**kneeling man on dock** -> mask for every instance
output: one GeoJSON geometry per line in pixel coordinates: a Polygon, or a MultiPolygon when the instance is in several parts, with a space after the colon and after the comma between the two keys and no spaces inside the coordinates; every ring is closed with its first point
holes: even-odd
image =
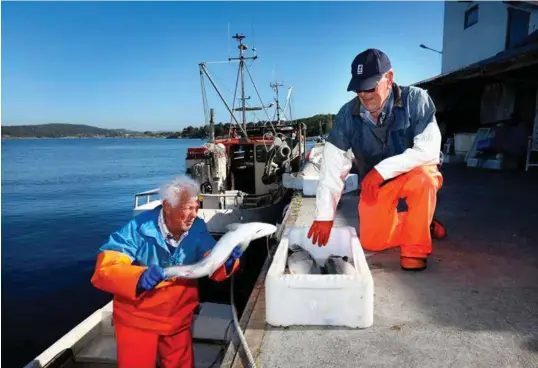
{"type": "Polygon", "coordinates": [[[338,113],[324,149],[319,183],[316,196],[316,208],[315,219],[308,234],[314,244],[326,245],[332,228],[336,208],[344,187],[344,183],[352,164],[346,153],[350,148],[355,157],[361,179],[361,191],[358,209],[360,241],[365,250],[379,251],[394,247],[401,247],[400,265],[405,270],[422,270],[426,268],[427,259],[432,250],[432,236],[442,238],[446,234],[444,227],[433,218],[436,205],[437,191],[442,187],[443,179],[438,167],[440,162],[441,134],[436,120],[434,103],[426,91],[417,87],[398,86],[394,81],[394,76],[389,58],[380,50],[368,49],[356,56],[351,65],[352,77],[347,90],[355,92],[357,96],[343,106],[338,113]],[[397,206],[400,198],[405,198],[408,210],[397,214],[397,206]]]}
{"type": "MultiPolygon", "coordinates": [[[[198,201],[199,185],[190,178],[181,177],[161,187],[162,205],[138,215],[109,237],[108,241],[100,249],[95,270],[91,281],[94,286],[114,295],[113,308],[113,320],[116,333],[118,364],[119,368],[155,368],[159,356],[161,368],[194,368],[194,359],[191,333],[194,311],[199,302],[197,283],[195,279],[181,279],[165,280],[163,267],[196,263],[210,251],[216,243],[203,220],[197,216],[199,205],[198,201]]],[[[221,281],[229,277],[239,266],[240,251],[236,248],[226,263],[211,276],[212,280],[221,281]]]]}

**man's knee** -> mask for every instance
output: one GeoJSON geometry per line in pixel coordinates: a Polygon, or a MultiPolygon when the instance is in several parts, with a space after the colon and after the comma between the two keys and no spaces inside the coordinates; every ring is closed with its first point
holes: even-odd
{"type": "Polygon", "coordinates": [[[442,176],[435,165],[426,165],[424,166],[420,166],[412,170],[408,173],[409,177],[406,184],[407,188],[412,190],[417,189],[429,191],[435,191],[439,190],[442,185],[442,176]]]}
{"type": "Polygon", "coordinates": [[[365,237],[360,237],[360,243],[362,248],[367,251],[371,251],[375,252],[376,251],[380,251],[384,249],[383,244],[376,240],[376,239],[365,237]]]}
{"type": "Polygon", "coordinates": [[[369,251],[381,251],[392,247],[393,245],[390,244],[390,240],[393,230],[387,223],[387,226],[381,227],[378,226],[373,228],[369,227],[361,226],[359,233],[359,240],[363,249],[369,251]]]}

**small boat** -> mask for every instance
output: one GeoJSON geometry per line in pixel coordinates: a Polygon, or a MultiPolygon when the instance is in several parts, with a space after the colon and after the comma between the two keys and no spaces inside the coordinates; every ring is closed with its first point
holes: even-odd
{"type": "MultiPolygon", "coordinates": [[[[226,233],[226,226],[233,222],[243,222],[260,221],[274,224],[282,217],[284,209],[292,195],[292,190],[281,185],[283,174],[297,171],[304,161],[306,152],[306,124],[289,122],[286,115],[287,107],[291,109],[290,100],[292,88],[289,89],[285,107],[281,108],[279,100],[279,88],[282,83],[269,83],[276,94],[274,103],[264,106],[247,106],[246,101],[251,97],[245,97],[245,70],[250,77],[257,93],[249,68],[245,62],[249,60],[255,61],[259,56],[245,56],[245,52],[248,48],[243,42],[245,36],[238,34],[232,37],[238,41],[239,57],[229,58],[228,62],[239,62],[238,79],[241,83],[241,107],[235,107],[235,99],[231,107],[226,101],[208,72],[207,65],[213,62],[203,62],[199,64],[206,123],[209,127],[209,141],[200,147],[189,147],[186,156],[186,173],[200,184],[201,191],[199,217],[205,220],[211,233],[216,235],[226,233]],[[225,137],[215,138],[214,110],[207,108],[207,98],[205,89],[204,76],[209,80],[231,116],[228,133],[225,137]],[[247,123],[247,112],[262,111],[269,117],[268,108],[276,107],[273,119],[247,123]],[[236,111],[241,113],[240,122],[235,116],[236,111]]],[[[158,189],[135,194],[135,214],[153,208],[161,203],[159,199],[152,197],[158,194],[158,189]]],[[[239,82],[233,95],[236,96],[239,82]]]]}
{"type": "MultiPolygon", "coordinates": [[[[117,358],[115,334],[112,322],[112,301],[93,313],[25,366],[23,368],[50,368],[54,367],[85,368],[109,368],[117,366],[117,358]]],[[[201,303],[196,313],[192,331],[195,362],[196,368],[207,368],[218,365],[227,346],[233,337],[234,327],[234,322],[231,308],[229,304],[201,303]]]]}

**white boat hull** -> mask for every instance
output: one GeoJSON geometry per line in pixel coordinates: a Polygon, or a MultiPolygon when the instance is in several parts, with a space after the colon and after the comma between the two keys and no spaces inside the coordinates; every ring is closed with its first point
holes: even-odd
{"type": "MultiPolygon", "coordinates": [[[[87,368],[117,367],[117,358],[115,332],[112,323],[112,314],[113,304],[110,302],[102,308],[97,310],[24,367],[25,368],[40,368],[53,363],[58,367],[87,368]]],[[[231,340],[233,326],[231,306],[227,304],[201,303],[201,310],[195,317],[193,328],[193,345],[195,360],[196,368],[210,367],[218,359],[221,352],[231,340]]]]}

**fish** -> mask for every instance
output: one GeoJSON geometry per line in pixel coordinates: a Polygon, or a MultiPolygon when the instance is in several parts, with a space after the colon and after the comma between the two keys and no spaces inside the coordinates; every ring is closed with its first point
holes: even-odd
{"type": "Polygon", "coordinates": [[[250,222],[248,223],[233,223],[227,226],[228,230],[218,241],[208,255],[198,262],[190,265],[169,266],[164,269],[166,280],[174,278],[190,278],[188,279],[200,278],[212,275],[216,270],[224,264],[229,257],[235,247],[239,246],[243,253],[253,240],[271,235],[276,232],[277,228],[271,224],[259,222],[250,222]]]}
{"type": "Polygon", "coordinates": [[[348,257],[343,257],[332,255],[327,258],[325,264],[325,268],[328,274],[342,274],[351,275],[355,273],[355,269],[348,261],[348,257]]]}
{"type": "Polygon", "coordinates": [[[289,250],[293,252],[301,250],[303,250],[303,249],[299,244],[295,243],[289,246],[289,250]]]}
{"type": "Polygon", "coordinates": [[[321,274],[321,268],[317,264],[308,251],[304,250],[300,250],[295,252],[288,256],[287,262],[288,268],[290,274],[321,274]]]}

